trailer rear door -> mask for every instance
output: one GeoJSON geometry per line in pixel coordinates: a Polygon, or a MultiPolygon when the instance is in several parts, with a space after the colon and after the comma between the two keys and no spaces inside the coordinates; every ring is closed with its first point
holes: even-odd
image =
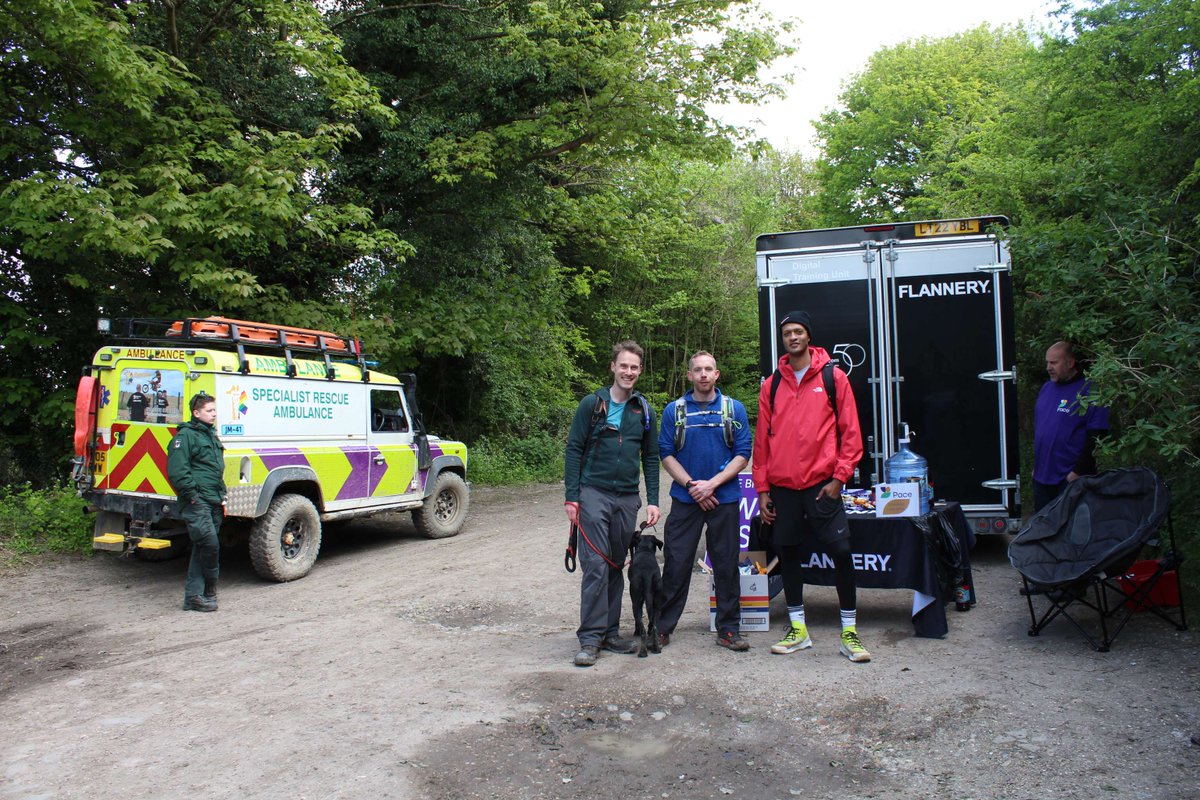
{"type": "Polygon", "coordinates": [[[927,458],[935,497],[959,501],[972,516],[1019,518],[1018,473],[1011,270],[1007,249],[987,229],[988,224],[1003,224],[1002,217],[971,220],[856,227],[763,236],[758,240],[758,273],[763,375],[770,375],[781,351],[775,321],[790,309],[806,309],[813,318],[813,341],[839,359],[854,387],[864,438],[864,456],[857,481],[864,486],[883,479],[883,462],[895,451],[898,425],[908,423],[914,432],[912,448],[927,458]]]}

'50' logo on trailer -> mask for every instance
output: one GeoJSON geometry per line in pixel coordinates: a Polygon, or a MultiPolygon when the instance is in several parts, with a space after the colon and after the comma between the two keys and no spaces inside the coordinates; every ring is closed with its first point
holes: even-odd
{"type": "Polygon", "coordinates": [[[838,360],[845,373],[849,375],[855,367],[861,366],[866,361],[866,351],[861,345],[854,343],[839,343],[832,348],[831,355],[838,360]]]}

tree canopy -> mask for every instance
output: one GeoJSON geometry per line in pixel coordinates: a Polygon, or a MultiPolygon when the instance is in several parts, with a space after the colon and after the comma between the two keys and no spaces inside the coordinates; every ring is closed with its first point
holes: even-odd
{"type": "Polygon", "coordinates": [[[1004,202],[1004,197],[988,197],[965,171],[976,163],[989,136],[1006,125],[1016,99],[1027,87],[1028,60],[1037,52],[1034,42],[1024,28],[991,28],[986,25],[948,38],[912,40],[875,52],[864,71],[851,80],[841,94],[839,107],[825,113],[816,125],[822,152],[819,167],[821,189],[816,204],[826,225],[848,225],[888,219],[927,219],[992,213],[982,202],[1004,202]]]}

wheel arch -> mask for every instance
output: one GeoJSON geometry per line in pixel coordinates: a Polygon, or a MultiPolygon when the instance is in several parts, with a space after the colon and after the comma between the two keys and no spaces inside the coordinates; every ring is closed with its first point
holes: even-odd
{"type": "Polygon", "coordinates": [[[423,490],[423,497],[428,498],[431,494],[439,475],[443,472],[453,472],[466,481],[466,467],[461,457],[454,455],[442,455],[434,458],[425,479],[423,490]]]}
{"type": "Polygon", "coordinates": [[[311,467],[287,466],[277,468],[271,471],[264,482],[259,495],[254,517],[259,518],[266,514],[273,499],[280,494],[284,493],[301,495],[310,500],[320,513],[324,510],[323,494],[315,472],[311,467]]]}

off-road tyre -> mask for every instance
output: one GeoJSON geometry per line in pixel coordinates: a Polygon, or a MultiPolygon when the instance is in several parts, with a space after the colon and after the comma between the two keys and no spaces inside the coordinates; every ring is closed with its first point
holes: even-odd
{"type": "Polygon", "coordinates": [[[310,572],[317,558],[321,543],[322,526],[317,510],[308,498],[295,494],[282,494],[273,499],[266,514],[253,523],[249,541],[249,552],[254,569],[262,578],[279,582],[297,580],[310,572]]]}
{"type": "Polygon", "coordinates": [[[444,471],[437,476],[432,490],[424,501],[422,507],[413,511],[413,517],[416,528],[424,536],[431,539],[447,538],[457,535],[461,530],[469,510],[470,501],[469,490],[463,478],[454,472],[444,471]]]}

